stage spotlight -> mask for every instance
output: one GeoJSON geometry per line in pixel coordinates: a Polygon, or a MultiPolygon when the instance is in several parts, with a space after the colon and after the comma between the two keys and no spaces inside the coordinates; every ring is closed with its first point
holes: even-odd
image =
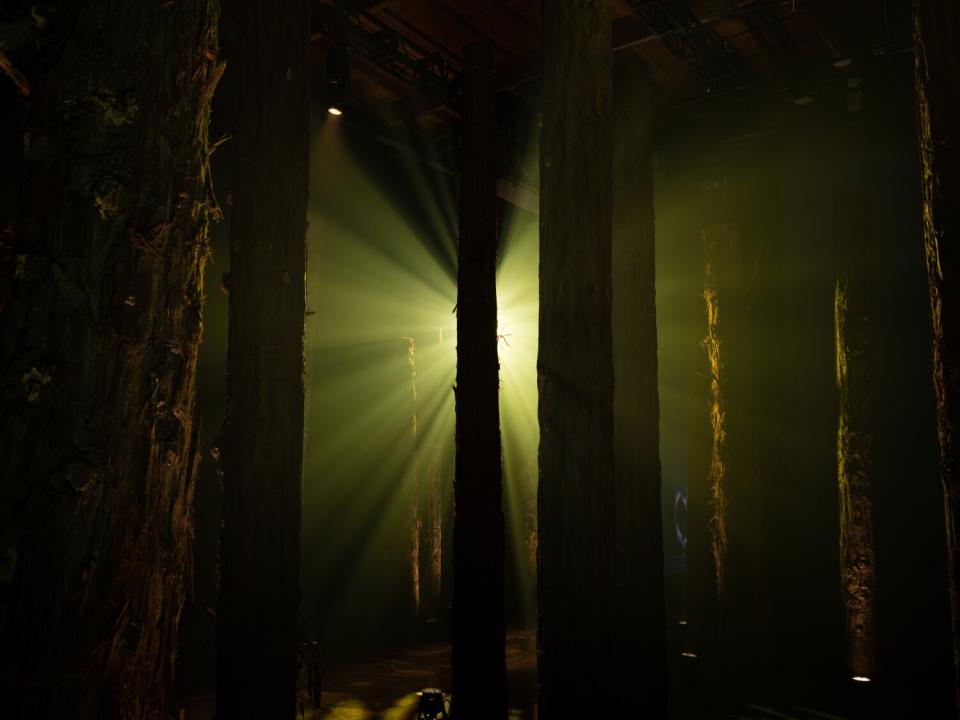
{"type": "Polygon", "coordinates": [[[346,47],[342,42],[335,40],[330,43],[327,53],[327,91],[328,113],[335,116],[343,115],[346,82],[349,74],[349,59],[346,47]]]}

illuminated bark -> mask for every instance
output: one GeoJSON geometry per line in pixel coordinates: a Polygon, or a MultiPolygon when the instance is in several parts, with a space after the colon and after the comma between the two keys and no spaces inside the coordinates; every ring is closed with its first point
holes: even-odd
{"type": "Polygon", "coordinates": [[[410,586],[410,608],[412,617],[419,617],[422,607],[421,568],[423,563],[421,556],[423,526],[421,506],[421,491],[419,479],[417,429],[416,338],[403,337],[410,382],[410,452],[406,468],[404,493],[407,505],[407,558],[410,586]]]}
{"type": "Polygon", "coordinates": [[[0,717],[166,719],[175,713],[172,685],[178,625],[190,565],[198,427],[194,420],[197,349],[201,334],[202,277],[209,219],[218,212],[210,193],[208,127],[210,99],[224,68],[218,61],[216,4],[207,0],[187,0],[162,6],[105,0],[94,7],[71,2],[68,18],[44,17],[54,41],[36,44],[42,56],[22,125],[17,120],[15,147],[26,138],[22,163],[4,154],[4,174],[17,172],[22,201],[0,237],[0,466],[0,661],[0,717]]]}
{"type": "Polygon", "coordinates": [[[933,347],[933,379],[937,401],[941,480],[944,492],[950,599],[954,647],[956,702],[960,709],[960,258],[957,247],[960,230],[960,151],[957,147],[960,124],[960,98],[956,91],[956,78],[960,76],[960,8],[956,3],[914,0],[914,34],[918,122],[922,167],[923,214],[926,262],[932,321],[933,347]]]}
{"type": "Polygon", "coordinates": [[[773,650],[769,579],[765,550],[768,534],[763,519],[764,502],[777,475],[772,471],[765,475],[759,438],[771,443],[770,425],[774,422],[769,409],[771,390],[763,391],[771,370],[764,366],[763,353],[774,353],[764,345],[769,329],[760,321],[772,299],[765,294],[771,270],[767,254],[761,251],[763,242],[776,242],[758,232],[755,208],[748,199],[757,192],[721,188],[707,201],[733,221],[713,223],[704,228],[705,273],[704,292],[707,333],[702,343],[707,355],[709,378],[709,414],[711,442],[708,478],[711,513],[708,521],[715,585],[705,600],[704,620],[715,623],[715,637],[704,637],[706,652],[715,641],[720,654],[713,658],[728,690],[749,686],[772,673],[774,663],[764,660],[773,650]]]}
{"type": "Polygon", "coordinates": [[[522,495],[523,501],[523,521],[528,567],[531,579],[536,580],[537,572],[538,527],[537,516],[537,474],[534,469],[534,462],[529,462],[524,466],[522,495]]]}
{"type": "Polygon", "coordinates": [[[711,452],[708,479],[711,510],[708,522],[717,594],[722,597],[724,593],[727,549],[726,487],[727,483],[727,424],[726,371],[721,342],[722,337],[720,284],[718,278],[718,255],[729,249],[724,247],[737,233],[732,226],[714,226],[702,232],[705,257],[704,296],[707,326],[707,334],[702,343],[707,355],[710,377],[709,409],[711,430],[711,452]]]}
{"type": "Polygon", "coordinates": [[[443,505],[442,480],[442,446],[438,443],[434,443],[431,447],[430,454],[429,479],[427,491],[428,560],[429,576],[427,584],[430,592],[430,601],[429,605],[433,614],[441,612],[442,596],[442,527],[443,505]]]}
{"type": "Polygon", "coordinates": [[[498,240],[494,166],[491,150],[494,140],[492,53],[486,45],[470,45],[465,50],[461,146],[460,227],[458,262],[456,419],[456,467],[454,489],[454,522],[452,647],[453,716],[459,720],[505,718],[507,714],[505,636],[505,522],[502,507],[502,466],[499,415],[499,371],[497,349],[496,261],[498,240]]]}
{"type": "Polygon", "coordinates": [[[666,717],[667,701],[663,539],[659,447],[659,400],[657,386],[657,336],[655,294],[655,235],[653,206],[651,82],[644,59],[631,53],[620,53],[615,61],[614,86],[615,121],[614,125],[612,287],[614,387],[614,457],[617,543],[616,556],[616,627],[619,712],[629,714],[636,706],[638,695],[652,717],[666,717]]]}
{"type": "Polygon", "coordinates": [[[603,691],[615,676],[614,619],[615,573],[615,510],[613,464],[613,359],[611,318],[612,169],[613,140],[611,128],[612,72],[610,9],[606,0],[542,1],[543,92],[542,97],[540,228],[540,297],[538,369],[540,441],[540,477],[538,490],[539,712],[542,717],[601,717],[615,712],[612,694],[603,691]]]}
{"type": "Polygon", "coordinates": [[[853,676],[872,677],[875,669],[874,638],[874,599],[876,586],[874,552],[872,498],[872,446],[870,324],[871,320],[870,249],[870,205],[868,200],[851,198],[838,203],[835,212],[835,234],[838,266],[835,289],[836,377],[839,399],[837,454],[840,507],[840,552],[843,596],[846,624],[849,670],[853,676]]]}
{"type": "Polygon", "coordinates": [[[217,615],[217,718],[294,718],[297,674],[301,491],[303,461],[305,264],[305,244],[309,142],[309,104],[306,66],[310,3],[304,0],[285,4],[282,13],[271,0],[244,0],[230,5],[239,31],[239,48],[232,68],[237,74],[237,163],[234,175],[230,237],[229,339],[227,362],[228,409],[219,444],[222,467],[223,515],[219,562],[221,582],[217,615]]]}

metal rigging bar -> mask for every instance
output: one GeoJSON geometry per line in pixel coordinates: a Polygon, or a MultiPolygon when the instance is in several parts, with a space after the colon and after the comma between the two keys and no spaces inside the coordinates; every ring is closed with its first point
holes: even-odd
{"type": "Polygon", "coordinates": [[[373,15],[358,9],[352,3],[341,0],[335,4],[314,2],[314,33],[337,38],[367,61],[411,87],[415,88],[432,100],[451,108],[456,108],[459,103],[457,78],[443,57],[424,48],[387,25],[373,15]]]}
{"type": "Polygon", "coordinates": [[[689,8],[685,0],[626,0],[634,15],[648,26],[674,55],[710,90],[725,88],[736,84],[743,79],[743,70],[738,58],[726,47],[724,42],[710,26],[702,23],[689,8]]]}

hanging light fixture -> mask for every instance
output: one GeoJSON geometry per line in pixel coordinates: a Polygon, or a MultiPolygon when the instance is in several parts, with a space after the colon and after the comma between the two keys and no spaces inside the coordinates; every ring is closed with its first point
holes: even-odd
{"type": "Polygon", "coordinates": [[[332,39],[328,47],[326,68],[327,80],[327,92],[328,114],[336,116],[343,115],[346,82],[349,74],[349,60],[346,45],[338,37],[332,39]]]}

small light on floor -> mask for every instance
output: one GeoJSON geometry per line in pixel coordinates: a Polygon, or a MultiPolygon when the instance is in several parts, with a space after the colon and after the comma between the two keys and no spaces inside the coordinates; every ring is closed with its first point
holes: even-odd
{"type": "Polygon", "coordinates": [[[856,682],[865,683],[871,682],[871,678],[864,676],[852,676],[852,680],[856,682]]]}
{"type": "Polygon", "coordinates": [[[683,652],[680,654],[684,657],[689,658],[696,658],[699,656],[695,653],[689,652],[683,652]]]}
{"type": "Polygon", "coordinates": [[[341,109],[335,106],[331,106],[327,108],[329,114],[335,116],[341,116],[343,113],[341,109]]]}
{"type": "Polygon", "coordinates": [[[685,620],[681,620],[677,621],[677,623],[678,625],[685,626],[687,625],[687,621],[685,620]]]}

